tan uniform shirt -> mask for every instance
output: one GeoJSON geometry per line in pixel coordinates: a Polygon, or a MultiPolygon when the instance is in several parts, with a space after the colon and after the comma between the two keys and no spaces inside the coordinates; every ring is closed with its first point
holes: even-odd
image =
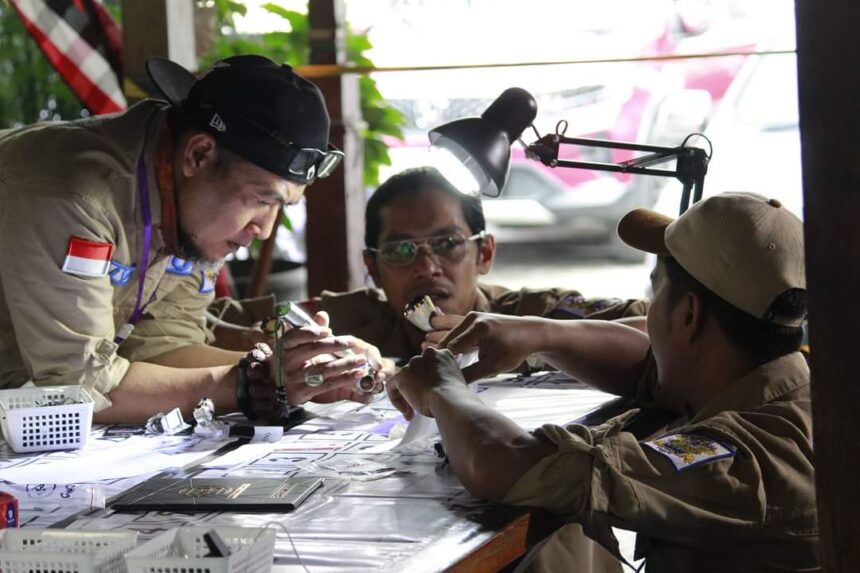
{"type": "MultiPolygon", "coordinates": [[[[310,303],[314,311],[324,310],[329,313],[333,331],[337,334],[350,334],[377,346],[385,357],[408,358],[420,353],[425,334],[392,309],[382,290],[367,288],[344,293],[323,292],[321,296],[310,303]]],[[[641,301],[623,301],[619,299],[586,299],[578,291],[558,289],[536,290],[527,289],[513,290],[498,286],[480,284],[474,311],[521,316],[537,316],[561,319],[598,318],[609,320],[626,316],[640,316],[645,314],[648,305],[641,301]]]]}
{"type": "Polygon", "coordinates": [[[816,508],[815,504],[809,371],[801,353],[794,353],[765,364],[737,381],[688,421],[662,435],[639,442],[631,433],[621,430],[633,411],[595,428],[544,426],[535,433],[558,446],[558,451],[532,467],[507,494],[506,503],[545,508],[573,521],[582,522],[587,531],[606,531],[606,524],[638,532],[637,558],[646,557],[647,571],[813,571],[819,568],[816,508]]]}
{"type": "Polygon", "coordinates": [[[131,361],[144,360],[182,346],[205,342],[204,310],[213,297],[203,287],[203,270],[166,254],[160,232],[161,206],[153,168],[157,136],[165,124],[165,108],[157,102],[144,101],[122,114],[66,123],[48,123],[0,133],[0,387],[18,387],[30,378],[38,385],[83,385],[94,394],[97,410],[110,405],[106,395],[122,380],[131,361]],[[117,332],[130,318],[136,305],[144,223],[138,186],[137,163],[142,152],[146,164],[153,233],[142,299],[146,311],[128,339],[120,347],[113,341],[117,332]],[[113,245],[112,266],[104,276],[81,276],[62,271],[71,237],[113,245]]]}

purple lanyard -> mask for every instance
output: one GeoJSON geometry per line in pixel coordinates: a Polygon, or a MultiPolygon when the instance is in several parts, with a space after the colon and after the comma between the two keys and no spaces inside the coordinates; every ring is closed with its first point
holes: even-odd
{"type": "Polygon", "coordinates": [[[119,344],[123,342],[130,334],[130,330],[139,320],[142,315],[145,306],[142,302],[145,278],[148,267],[149,252],[151,247],[152,231],[152,225],[149,198],[148,178],[142,151],[138,163],[137,176],[144,221],[144,235],[143,246],[140,257],[137,298],[134,311],[127,323],[116,337],[114,341],[119,344]]]}

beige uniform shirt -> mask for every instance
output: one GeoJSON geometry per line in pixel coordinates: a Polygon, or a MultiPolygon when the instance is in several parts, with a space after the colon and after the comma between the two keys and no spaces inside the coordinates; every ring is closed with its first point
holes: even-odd
{"type": "Polygon", "coordinates": [[[94,394],[97,410],[111,405],[106,395],[120,382],[132,361],[145,360],[179,347],[205,341],[204,310],[213,297],[207,292],[213,269],[208,269],[206,282],[203,269],[166,254],[161,236],[161,205],[153,168],[157,136],[165,124],[165,109],[159,102],[144,101],[122,114],[66,123],[48,123],[0,133],[0,387],[18,387],[30,378],[38,385],[83,385],[94,394]],[[131,318],[137,298],[144,223],[138,186],[137,163],[142,153],[146,164],[153,233],[142,299],[146,311],[128,339],[119,346],[113,341],[118,331],[131,318]],[[71,237],[113,245],[112,265],[104,276],[81,276],[62,271],[71,237]]]}
{"type": "MultiPolygon", "coordinates": [[[[313,312],[323,310],[329,313],[333,331],[337,334],[350,334],[377,346],[385,357],[408,358],[420,353],[425,334],[392,309],[382,290],[367,288],[344,293],[323,292],[321,296],[307,304],[313,312]]],[[[623,301],[619,299],[586,299],[578,291],[559,289],[534,290],[530,289],[512,290],[498,286],[480,284],[474,311],[521,316],[539,316],[559,319],[598,318],[609,320],[626,316],[640,316],[645,314],[648,305],[641,301],[623,301]]]]}
{"type": "Polygon", "coordinates": [[[813,571],[819,568],[818,535],[815,500],[809,372],[802,354],[794,353],[765,364],[737,381],[690,420],[662,434],[639,442],[631,433],[621,430],[634,411],[594,428],[545,426],[535,433],[558,446],[558,451],[532,467],[507,494],[506,503],[545,508],[570,520],[582,523],[587,531],[606,533],[608,525],[637,531],[637,558],[646,557],[647,571],[813,571]]]}

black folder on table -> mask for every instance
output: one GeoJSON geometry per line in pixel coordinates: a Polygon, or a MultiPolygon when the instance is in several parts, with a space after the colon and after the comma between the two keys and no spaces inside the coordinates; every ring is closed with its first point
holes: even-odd
{"type": "Polygon", "coordinates": [[[322,484],[322,478],[314,477],[270,478],[249,477],[243,478],[193,478],[152,478],[121,494],[110,506],[116,511],[201,511],[273,512],[293,510],[322,484]]]}

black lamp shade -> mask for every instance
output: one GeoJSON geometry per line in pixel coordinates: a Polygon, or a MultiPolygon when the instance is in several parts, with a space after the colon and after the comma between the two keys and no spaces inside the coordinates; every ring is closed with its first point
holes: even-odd
{"type": "Polygon", "coordinates": [[[487,109],[481,116],[461,119],[444,124],[430,131],[429,136],[431,145],[446,149],[465,165],[478,181],[481,193],[491,197],[497,197],[504,188],[510,168],[511,145],[533,121],[537,112],[537,104],[532,95],[520,88],[509,88],[502,93],[487,109]]]}

